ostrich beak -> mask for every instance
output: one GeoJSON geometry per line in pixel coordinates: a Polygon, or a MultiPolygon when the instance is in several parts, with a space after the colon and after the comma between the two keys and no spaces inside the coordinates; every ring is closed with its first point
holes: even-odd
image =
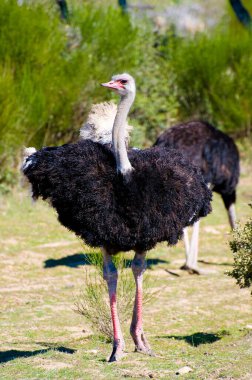
{"type": "Polygon", "coordinates": [[[121,87],[119,82],[117,81],[112,81],[105,83],[101,83],[101,86],[114,90],[120,89],[121,87]]]}

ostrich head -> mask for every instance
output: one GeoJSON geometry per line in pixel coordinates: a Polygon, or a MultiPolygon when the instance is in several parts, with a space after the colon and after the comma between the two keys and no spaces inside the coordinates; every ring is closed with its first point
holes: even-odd
{"type": "Polygon", "coordinates": [[[106,87],[114,91],[120,95],[122,97],[129,95],[130,95],[135,98],[136,87],[134,78],[130,75],[126,73],[115,75],[114,75],[111,80],[110,82],[100,84],[104,87],[106,87]]]}

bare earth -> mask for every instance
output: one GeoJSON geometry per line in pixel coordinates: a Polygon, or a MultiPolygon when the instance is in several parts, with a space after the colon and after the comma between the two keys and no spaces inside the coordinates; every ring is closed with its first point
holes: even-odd
{"type": "MultiPolygon", "coordinates": [[[[109,356],[111,347],[94,332],[82,317],[74,312],[74,301],[84,283],[85,278],[83,268],[85,262],[79,254],[92,252],[72,234],[58,224],[54,211],[41,201],[33,205],[24,191],[16,190],[13,194],[0,198],[0,229],[1,233],[0,252],[1,261],[0,276],[1,318],[0,379],[122,379],[126,378],[137,379],[174,379],[180,377],[188,379],[252,379],[252,325],[250,292],[246,289],[240,290],[233,279],[226,276],[225,272],[231,268],[232,257],[228,244],[230,237],[225,210],[218,195],[214,197],[213,213],[202,221],[200,244],[201,269],[209,270],[209,274],[204,276],[191,276],[178,269],[184,260],[183,244],[179,243],[176,247],[168,248],[164,243],[149,253],[148,257],[159,259],[149,270],[151,290],[158,290],[152,302],[147,305],[144,311],[145,330],[153,349],[157,353],[157,357],[148,357],[134,352],[134,347],[129,335],[129,322],[123,326],[127,345],[127,354],[120,363],[108,364],[105,359],[109,356]],[[177,370],[187,365],[193,370],[185,375],[176,375],[177,370]]],[[[239,188],[237,209],[241,223],[245,221],[250,211],[247,205],[251,200],[252,186],[251,168],[244,166],[239,188]]]]}

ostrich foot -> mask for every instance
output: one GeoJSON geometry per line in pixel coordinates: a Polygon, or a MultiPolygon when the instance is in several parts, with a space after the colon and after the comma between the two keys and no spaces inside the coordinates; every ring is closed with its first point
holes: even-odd
{"type": "Polygon", "coordinates": [[[141,347],[137,347],[136,345],[135,350],[135,352],[141,353],[149,356],[155,357],[157,355],[150,349],[148,349],[144,347],[144,349],[141,347]]]}
{"type": "Polygon", "coordinates": [[[155,356],[155,354],[151,349],[149,344],[143,332],[139,333],[138,333],[131,331],[131,335],[135,344],[135,352],[136,352],[151,356],[155,356]]]}
{"type": "Polygon", "coordinates": [[[191,267],[186,264],[185,264],[179,269],[187,271],[189,274],[206,275],[213,274],[217,272],[214,270],[210,270],[200,269],[196,267],[195,269],[195,267],[191,267]]]}
{"type": "Polygon", "coordinates": [[[199,275],[204,273],[198,268],[192,267],[191,267],[185,263],[184,265],[180,267],[181,270],[185,270],[186,271],[190,274],[195,274],[199,275]]]}
{"type": "Polygon", "coordinates": [[[108,361],[109,362],[111,363],[112,362],[118,361],[125,355],[124,352],[125,345],[123,341],[117,340],[113,342],[113,349],[110,357],[108,361]]]}

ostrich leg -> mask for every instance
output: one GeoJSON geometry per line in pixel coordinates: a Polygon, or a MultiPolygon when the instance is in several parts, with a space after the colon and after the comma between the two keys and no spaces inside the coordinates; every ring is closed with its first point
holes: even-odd
{"type": "Polygon", "coordinates": [[[199,270],[197,269],[198,265],[198,253],[199,235],[199,230],[200,222],[199,220],[193,224],[193,231],[191,241],[189,262],[189,266],[195,273],[199,274],[199,270]]]}
{"type": "Polygon", "coordinates": [[[198,257],[198,247],[199,231],[199,227],[200,221],[196,221],[193,226],[193,230],[191,239],[191,243],[189,246],[189,241],[186,229],[184,229],[184,237],[186,252],[186,260],[185,264],[181,267],[181,269],[186,270],[191,274],[200,274],[197,263],[198,257]]]}
{"type": "Polygon", "coordinates": [[[227,211],[228,211],[228,216],[230,225],[232,229],[235,229],[236,225],[236,216],[235,205],[233,202],[229,207],[227,211]]]}
{"type": "Polygon", "coordinates": [[[103,276],[105,281],[107,282],[110,302],[111,314],[113,329],[113,350],[111,355],[109,361],[110,362],[118,361],[123,355],[123,350],[124,352],[125,345],[121,329],[117,310],[116,295],[117,283],[118,275],[117,270],[112,261],[112,257],[109,254],[107,250],[103,249],[103,276]]]}
{"type": "Polygon", "coordinates": [[[143,287],[142,289],[143,281],[143,275],[146,269],[146,263],[145,259],[146,253],[137,253],[136,251],[134,258],[132,262],[132,269],[136,284],[136,291],[135,300],[131,325],[130,330],[131,335],[135,344],[135,351],[143,353],[150,355],[154,355],[153,354],[147,341],[144,334],[142,320],[142,309],[143,287]]]}
{"type": "Polygon", "coordinates": [[[184,228],[183,233],[183,238],[185,246],[186,261],[185,264],[184,264],[179,268],[183,270],[188,270],[187,264],[189,259],[190,249],[190,244],[189,240],[188,229],[186,228],[184,228]]]}
{"type": "Polygon", "coordinates": [[[233,229],[236,227],[236,215],[235,206],[236,196],[236,192],[235,190],[229,194],[221,194],[224,204],[228,214],[229,222],[232,230],[233,229]]]}

